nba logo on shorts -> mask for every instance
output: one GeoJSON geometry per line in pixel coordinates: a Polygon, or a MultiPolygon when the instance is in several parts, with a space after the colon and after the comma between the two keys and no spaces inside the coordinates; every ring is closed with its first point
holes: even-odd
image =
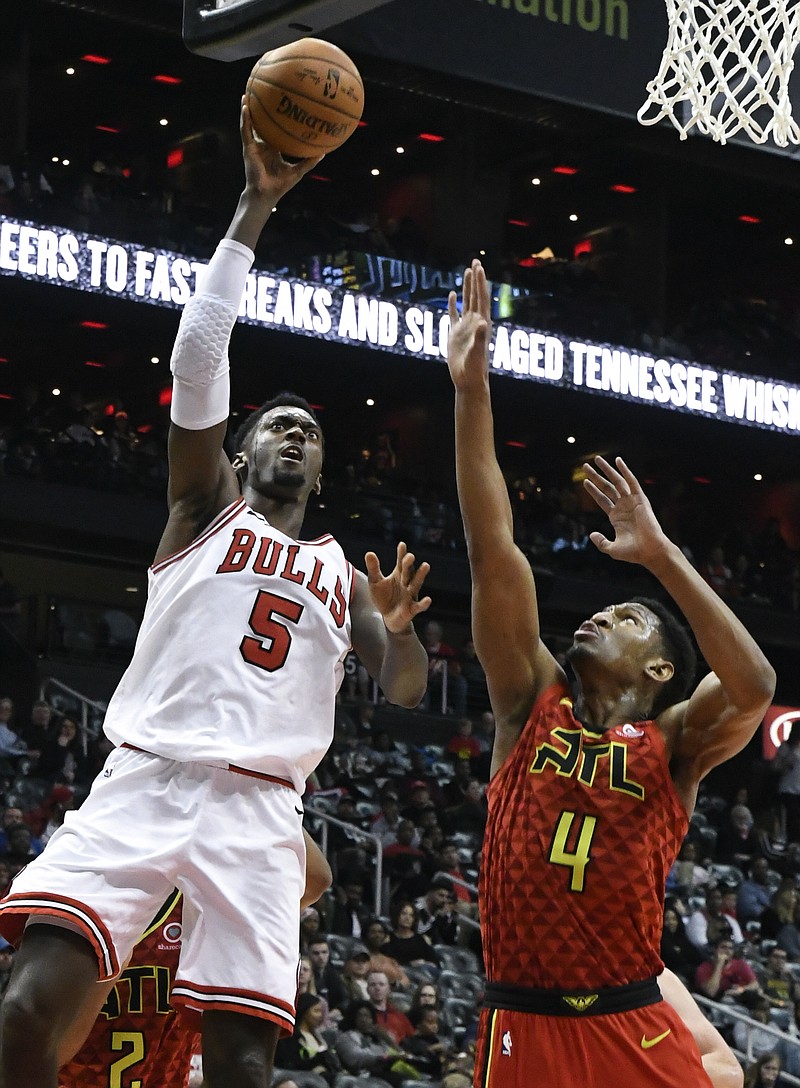
{"type": "Polygon", "coordinates": [[[513,1044],[510,1030],[506,1030],[502,1038],[502,1056],[510,1057],[512,1054],[512,1046],[513,1044]]]}

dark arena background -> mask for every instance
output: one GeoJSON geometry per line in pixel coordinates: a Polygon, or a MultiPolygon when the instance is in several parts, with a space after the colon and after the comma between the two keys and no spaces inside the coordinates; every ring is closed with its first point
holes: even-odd
{"type": "MultiPolygon", "coordinates": [[[[584,493],[582,463],[595,454],[622,455],[641,480],[667,532],[751,630],[778,673],[775,704],[751,745],[705,781],[689,838],[696,852],[667,885],[687,919],[703,906],[708,883],[736,893],[755,855],[765,855],[775,890],[800,875],[800,843],[792,842],[771,761],[800,712],[800,179],[797,151],[735,139],[724,146],[635,121],[666,39],[666,17],[660,0],[406,0],[380,3],[208,5],[177,0],[27,0],[4,14],[3,123],[0,139],[0,703],[7,726],[0,755],[0,804],[23,813],[26,827],[59,784],[79,804],[104,756],[103,710],[132,652],[147,590],[147,570],[164,522],[171,348],[181,308],[229,220],[242,184],[238,105],[253,59],[263,50],[313,32],[349,52],[365,80],[366,108],[358,131],[283,200],[264,233],[232,341],[232,424],[280,389],[293,389],[313,403],[326,434],[325,486],[309,512],[306,538],[330,529],[359,568],[368,549],[390,564],[399,538],[430,564],[431,612],[418,623],[435,666],[428,696],[415,712],[389,708],[350,655],[333,745],[307,798],[307,827],[327,852],[336,882],[319,906],[337,970],[348,957],[348,935],[334,920],[355,858],[370,912],[386,916],[399,891],[417,899],[440,871],[456,877],[459,925],[438,966],[443,1032],[452,1043],[444,1065],[417,1069],[434,1082],[468,1072],[482,970],[474,907],[484,801],[465,801],[461,782],[488,780],[489,698],[470,640],[468,567],[455,490],[452,389],[444,360],[446,300],[471,258],[481,256],[491,280],[495,323],[491,377],[498,453],[514,510],[518,542],[536,572],[545,641],[559,655],[594,609],[657,588],[645,573],[599,556],[587,535],[602,523],[584,493]],[[437,808],[413,834],[414,854],[391,849],[374,829],[393,788],[405,813],[420,779],[437,808]],[[746,806],[754,829],[740,852],[730,844],[733,807],[746,806]],[[68,761],[36,755],[55,746],[65,717],[78,725],[68,761]]],[[[784,1083],[800,1084],[794,990],[760,1018],[739,1003],[704,1002],[744,1065],[769,1049],[782,1054],[784,1083]]],[[[762,972],[777,936],[740,909],[744,955],[762,972]]],[[[800,979],[800,930],[793,921],[788,969],[800,979]]],[[[6,839],[6,869],[20,867],[6,839]]]]}

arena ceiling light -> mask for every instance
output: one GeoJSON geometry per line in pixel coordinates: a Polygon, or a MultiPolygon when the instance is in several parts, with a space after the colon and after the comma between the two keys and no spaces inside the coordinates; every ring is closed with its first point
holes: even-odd
{"type": "Polygon", "coordinates": [[[177,85],[183,82],[182,78],[166,74],[160,73],[152,76],[152,81],[155,82],[167,85],[177,85]]]}
{"type": "Polygon", "coordinates": [[[552,168],[552,172],[560,175],[571,176],[578,173],[579,169],[575,167],[567,165],[557,165],[552,168]]]}
{"type": "Polygon", "coordinates": [[[417,139],[424,142],[435,143],[440,143],[445,141],[445,137],[438,134],[426,132],[422,132],[417,135],[417,139]]]}
{"type": "Polygon", "coordinates": [[[626,184],[615,184],[609,187],[611,191],[623,194],[632,194],[637,192],[637,188],[626,184]]]}
{"type": "Polygon", "coordinates": [[[111,61],[111,58],[98,54],[87,53],[80,58],[82,61],[100,66],[110,65],[111,61]]]}
{"type": "Polygon", "coordinates": [[[748,215],[740,215],[736,218],[741,222],[749,224],[758,224],[762,222],[761,218],[756,216],[748,215]]]}

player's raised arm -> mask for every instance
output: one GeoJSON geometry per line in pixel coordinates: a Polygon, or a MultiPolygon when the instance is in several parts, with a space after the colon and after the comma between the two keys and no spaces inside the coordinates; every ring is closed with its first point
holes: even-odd
{"type": "Polygon", "coordinates": [[[316,158],[290,164],[266,144],[255,140],[247,107],[242,104],[241,129],[246,182],[229,229],[213,255],[200,286],[184,308],[171,358],[173,381],[169,443],[169,522],[158,551],[157,559],[189,543],[207,522],[238,496],[238,483],[223,450],[229,410],[230,394],[228,344],[237,316],[247,277],[253,262],[256,243],[276,203],[320,160],[316,158]]]}
{"type": "Polygon", "coordinates": [[[462,308],[459,316],[454,292],[449,299],[451,327],[448,345],[448,365],[455,390],[455,432],[457,484],[472,577],[472,631],[477,653],[484,668],[499,733],[519,731],[526,719],[536,695],[561,674],[557,664],[541,644],[535,584],[529,562],[514,543],[512,513],[506,487],[495,453],[493,420],[489,387],[490,299],[485,273],[479,261],[474,261],[464,276],[462,308]]]}
{"type": "Polygon", "coordinates": [[[640,564],[652,573],[675,601],[689,624],[711,673],[702,680],[687,703],[680,703],[664,712],[660,717],[671,747],[673,776],[685,800],[693,801],[698,782],[709,770],[734,755],[750,740],[771,701],[775,686],[775,672],[750,634],[726,604],[696,572],[679,548],[665,535],[638,480],[621,458],[617,458],[614,466],[598,456],[594,465],[585,465],[587,490],[608,517],[615,534],[613,540],[596,531],[590,535],[595,546],[612,558],[640,564]]]}

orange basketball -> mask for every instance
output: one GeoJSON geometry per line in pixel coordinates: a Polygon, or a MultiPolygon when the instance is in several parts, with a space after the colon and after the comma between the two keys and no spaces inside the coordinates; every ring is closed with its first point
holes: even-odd
{"type": "Polygon", "coordinates": [[[289,158],[307,158],[336,149],[353,134],[363,113],[365,89],[357,68],[344,52],[326,40],[305,38],[265,53],[252,69],[246,88],[246,98],[256,135],[289,158]]]}

